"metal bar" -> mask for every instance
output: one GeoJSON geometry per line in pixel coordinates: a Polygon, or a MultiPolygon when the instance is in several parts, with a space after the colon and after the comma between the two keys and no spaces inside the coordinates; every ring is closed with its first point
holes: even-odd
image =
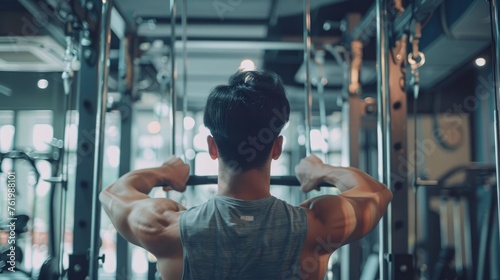
{"type": "Polygon", "coordinates": [[[111,34],[110,23],[113,0],[103,0],[102,5],[99,32],[99,44],[98,79],[99,83],[97,100],[96,113],[95,141],[94,158],[94,167],[92,197],[92,205],[91,238],[89,256],[89,273],[90,279],[98,279],[99,260],[100,236],[100,224],[101,208],[99,198],[102,186],[102,180],[104,145],[105,118],[107,103],[107,81],[109,69],[108,64],[109,51],[111,40],[111,34]]]}
{"type": "Polygon", "coordinates": [[[304,3],[303,28],[304,52],[304,61],[306,69],[305,99],[305,137],[306,141],[305,145],[306,149],[306,154],[308,157],[311,153],[311,145],[310,134],[312,123],[312,92],[310,63],[311,47],[311,39],[310,34],[311,30],[310,15],[310,0],[305,0],[304,3]]]}
{"type": "Polygon", "coordinates": [[[318,101],[320,120],[320,124],[321,134],[323,139],[327,145],[322,151],[325,156],[325,163],[329,164],[328,163],[328,146],[329,148],[328,142],[329,134],[326,115],[326,105],[324,93],[324,87],[326,84],[326,78],[324,74],[325,51],[316,51],[315,56],[315,61],[317,65],[319,76],[318,74],[317,81],[317,90],[318,98],[317,96],[318,101]]]}
{"type": "MultiPolygon", "coordinates": [[[[389,179],[387,175],[389,164],[389,159],[387,145],[389,141],[387,134],[390,120],[389,119],[390,115],[388,110],[387,101],[389,93],[388,77],[388,45],[386,15],[386,0],[377,0],[376,3],[377,42],[376,46],[377,68],[377,105],[378,121],[377,125],[378,151],[379,180],[389,186],[389,179]]],[[[388,229],[388,225],[390,225],[390,216],[386,213],[379,223],[379,245],[380,279],[384,280],[389,279],[389,263],[386,258],[387,254],[391,254],[389,244],[390,237],[388,229]]]]}
{"type": "Polygon", "coordinates": [[[492,35],[493,55],[493,61],[494,59],[493,68],[494,77],[495,99],[494,120],[495,128],[495,156],[496,168],[497,190],[497,207],[499,223],[499,229],[500,227],[500,159],[500,92],[500,48],[499,44],[500,36],[500,18],[499,20],[500,15],[499,6],[497,0],[490,0],[490,11],[492,35]]]}
{"type": "MultiPolygon", "coordinates": [[[[127,64],[128,59],[130,38],[126,37],[121,39],[119,61],[118,88],[122,96],[121,105],[119,108],[121,117],[120,138],[120,154],[119,175],[121,176],[130,171],[131,167],[131,146],[132,148],[131,142],[133,138],[132,129],[133,116],[132,99],[127,78],[128,71],[133,72],[127,64]]],[[[129,243],[118,233],[116,233],[116,280],[122,280],[126,276],[131,275],[131,256],[129,248],[129,243]]]]}
{"type": "MultiPolygon", "coordinates": [[[[182,34],[182,43],[183,65],[183,78],[182,82],[183,86],[183,95],[182,99],[183,103],[182,110],[183,122],[186,117],[188,109],[188,105],[187,76],[188,61],[187,48],[187,0],[182,0],[182,4],[181,25],[183,31],[182,34]]],[[[185,146],[185,131],[184,126],[181,130],[181,143],[183,154],[187,150],[185,146]]]]}
{"type": "Polygon", "coordinates": [[[121,40],[123,40],[125,36],[126,28],[126,23],[119,11],[114,7],[113,6],[111,13],[111,24],[110,22],[111,29],[116,36],[121,40]]]}
{"type": "MultiPolygon", "coordinates": [[[[364,43],[367,43],[370,39],[376,35],[377,27],[377,7],[375,4],[366,12],[361,22],[350,34],[350,40],[359,40],[364,43]]],[[[398,35],[397,39],[402,35],[410,22],[413,18],[413,7],[414,3],[409,3],[402,14],[394,19],[393,29],[394,33],[398,35]]],[[[423,16],[424,17],[428,15],[420,11],[428,12],[436,9],[444,0],[429,1],[421,0],[417,4],[417,9],[415,12],[416,19],[421,21],[423,16]]]]}
{"type": "MultiPolygon", "coordinates": [[[[75,170],[76,175],[75,184],[74,206],[73,247],[73,252],[69,257],[68,279],[83,280],[87,278],[89,269],[88,254],[92,232],[90,227],[92,214],[89,206],[92,200],[92,183],[89,178],[94,178],[94,152],[95,135],[89,132],[95,131],[96,119],[95,108],[97,108],[98,71],[96,58],[99,53],[98,44],[90,40],[88,32],[83,30],[79,32],[80,48],[80,69],[78,72],[77,110],[79,115],[76,160],[77,164],[75,170]]],[[[93,3],[101,7],[101,2],[97,1],[93,3]]]]}
{"type": "Polygon", "coordinates": [[[63,142],[63,146],[60,164],[61,168],[59,172],[61,189],[59,195],[59,205],[62,210],[59,217],[59,229],[60,241],[58,251],[59,251],[58,256],[60,259],[58,265],[58,275],[63,275],[64,269],[63,259],[65,247],[65,234],[67,195],[68,184],[69,160],[70,154],[69,147],[72,135],[66,131],[73,121],[73,116],[72,109],[74,98],[74,93],[71,89],[71,85],[73,80],[73,72],[70,72],[71,60],[73,58],[74,42],[74,38],[71,36],[66,36],[66,50],[65,55],[66,65],[66,69],[62,74],[65,102],[63,113],[63,122],[64,127],[62,135],[63,142]]]}
{"type": "MultiPolygon", "coordinates": [[[[212,184],[218,184],[218,177],[214,175],[215,176],[206,176],[190,175],[186,185],[191,186],[205,185],[212,184]]],[[[296,177],[297,176],[288,175],[290,176],[271,176],[270,180],[270,184],[273,185],[296,186],[300,186],[300,183],[296,177]]],[[[325,186],[334,187],[334,185],[325,182],[320,185],[325,186]]],[[[160,187],[162,186],[157,186],[160,187]]]]}
{"type": "Polygon", "coordinates": [[[175,151],[176,143],[175,139],[176,123],[176,101],[175,78],[175,59],[176,39],[175,35],[176,17],[176,0],[170,0],[170,18],[171,22],[170,49],[170,65],[171,69],[170,76],[170,112],[170,123],[171,127],[170,152],[171,155],[175,155],[175,151]]]}
{"type": "MultiPolygon", "coordinates": [[[[482,223],[479,227],[479,239],[477,253],[477,260],[476,279],[486,279],[485,274],[487,270],[488,248],[488,242],[490,231],[491,224],[489,223],[494,219],[491,217],[493,210],[494,199],[492,195],[486,195],[486,197],[480,202],[484,204],[484,209],[488,209],[486,213],[482,216],[482,223]]],[[[493,190],[489,191],[493,193],[493,190]]]]}
{"type": "MultiPolygon", "coordinates": [[[[19,0],[18,2],[27,10],[34,16],[32,17],[39,19],[49,18],[55,17],[54,13],[49,9],[47,3],[43,2],[44,7],[40,7],[35,1],[25,0],[19,0]],[[41,11],[45,9],[47,16],[41,11]]],[[[44,24],[43,28],[49,32],[53,37],[57,41],[62,44],[65,42],[65,36],[59,27],[55,25],[49,21],[44,24]]]]}
{"type": "MultiPolygon", "coordinates": [[[[359,137],[361,126],[361,120],[364,114],[362,101],[359,94],[349,91],[349,85],[353,76],[350,75],[353,61],[351,60],[349,54],[346,58],[346,62],[342,59],[337,49],[332,49],[331,53],[342,68],[343,72],[343,77],[342,96],[346,98],[342,105],[342,131],[347,132],[342,134],[342,150],[341,148],[342,165],[345,166],[360,168],[360,152],[359,137]]],[[[340,279],[345,280],[356,279],[360,279],[361,275],[362,252],[359,240],[341,247],[340,279]]]]}
{"type": "Polygon", "coordinates": [[[268,20],[267,28],[273,27],[277,24],[278,16],[278,12],[277,14],[278,8],[278,2],[281,0],[271,0],[271,2],[268,16],[266,17],[270,20],[268,20]]]}
{"type": "Polygon", "coordinates": [[[453,246],[455,250],[455,272],[459,275],[463,276],[464,264],[463,265],[462,231],[466,229],[464,229],[461,221],[462,219],[461,206],[460,208],[459,201],[460,197],[455,197],[450,200],[452,205],[452,218],[453,228],[452,226],[453,232],[453,246]]]}
{"type": "MultiPolygon", "coordinates": [[[[361,121],[363,114],[362,100],[358,94],[349,94],[347,100],[343,102],[342,111],[343,126],[342,130],[343,132],[342,147],[342,165],[360,168],[360,144],[359,137],[361,126],[361,121]]],[[[340,274],[342,280],[360,279],[361,275],[362,252],[360,240],[358,240],[342,247],[341,252],[342,253],[340,274]]],[[[347,91],[348,81],[344,90],[347,91]]]]}
{"type": "Polygon", "coordinates": [[[408,229],[409,224],[408,203],[408,193],[411,189],[408,177],[408,170],[407,135],[406,131],[407,123],[407,94],[401,85],[401,81],[405,81],[405,75],[403,69],[407,66],[405,65],[406,51],[406,38],[404,35],[400,40],[396,41],[394,46],[390,48],[391,53],[388,66],[389,76],[389,88],[388,95],[385,101],[388,115],[387,120],[387,135],[385,147],[388,159],[386,172],[387,186],[393,191],[393,199],[388,210],[388,218],[386,226],[388,233],[389,233],[386,240],[391,258],[389,265],[390,279],[411,279],[413,276],[413,263],[407,261],[412,260],[413,256],[409,254],[408,229]]]}
{"type": "Polygon", "coordinates": [[[448,202],[447,198],[443,197],[441,197],[439,204],[439,211],[440,229],[441,249],[448,247],[451,243],[448,237],[449,229],[448,213],[449,215],[448,206],[448,202]]]}
{"type": "MultiPolygon", "coordinates": [[[[461,204],[464,210],[464,228],[463,226],[464,234],[464,245],[465,261],[464,261],[466,269],[466,276],[465,274],[466,279],[472,279],[473,277],[474,266],[472,246],[472,229],[477,227],[471,227],[471,220],[470,222],[471,217],[470,213],[471,213],[469,206],[469,201],[467,198],[461,197],[461,204]]],[[[480,279],[482,278],[477,278],[480,279]]]]}
{"type": "Polygon", "coordinates": [[[364,16],[363,20],[359,24],[350,34],[351,41],[358,40],[364,43],[368,41],[372,37],[376,34],[374,34],[377,30],[377,23],[378,19],[377,14],[377,5],[373,5],[364,16]]]}
{"type": "MultiPolygon", "coordinates": [[[[267,41],[257,41],[253,40],[243,41],[228,41],[206,40],[187,41],[187,48],[190,50],[233,50],[231,51],[240,50],[303,50],[304,44],[300,42],[267,41]]],[[[176,41],[176,49],[182,49],[182,42],[176,41]]]]}

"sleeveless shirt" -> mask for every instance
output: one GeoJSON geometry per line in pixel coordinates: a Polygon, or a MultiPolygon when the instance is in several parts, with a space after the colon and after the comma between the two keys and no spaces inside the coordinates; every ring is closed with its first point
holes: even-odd
{"type": "Polygon", "coordinates": [[[300,279],[300,257],[307,232],[307,215],[303,208],[291,205],[272,196],[257,200],[241,200],[220,195],[216,195],[203,204],[186,210],[180,214],[179,221],[180,234],[184,257],[183,279],[187,280],[194,279],[235,279],[239,280],[262,279],[300,279]]]}

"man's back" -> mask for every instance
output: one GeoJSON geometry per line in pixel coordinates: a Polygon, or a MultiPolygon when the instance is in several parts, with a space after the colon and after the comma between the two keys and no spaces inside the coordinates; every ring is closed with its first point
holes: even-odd
{"type": "MultiPolygon", "coordinates": [[[[151,198],[146,194],[155,186],[167,182],[179,190],[185,188],[189,170],[183,162],[175,158],[158,168],[140,170],[126,174],[100,194],[101,203],[119,232],[129,241],[148,250],[158,258],[158,268],[164,279],[181,279],[185,269],[187,278],[206,279],[289,279],[322,279],[327,267],[328,258],[338,247],[361,238],[374,228],[392,198],[392,191],[358,169],[325,166],[317,157],[308,157],[297,166],[296,171],[303,190],[313,189],[322,180],[334,184],[343,192],[339,195],[326,195],[314,197],[305,201],[298,207],[291,206],[268,195],[254,199],[238,196],[242,201],[221,196],[201,207],[187,210],[175,201],[165,198],[151,198]],[[208,277],[197,275],[202,270],[208,277]],[[221,267],[228,270],[222,273],[221,267]],[[141,186],[140,192],[135,186],[141,186]],[[184,246],[193,248],[185,250],[184,246]],[[188,230],[180,230],[181,226],[188,230]]],[[[246,192],[247,197],[256,192],[246,192]]]]}
{"type": "Polygon", "coordinates": [[[305,209],[300,207],[294,207],[272,196],[257,200],[242,200],[218,195],[201,205],[185,211],[180,215],[179,224],[184,257],[184,266],[183,279],[299,279],[300,258],[307,233],[307,215],[305,209]]]}

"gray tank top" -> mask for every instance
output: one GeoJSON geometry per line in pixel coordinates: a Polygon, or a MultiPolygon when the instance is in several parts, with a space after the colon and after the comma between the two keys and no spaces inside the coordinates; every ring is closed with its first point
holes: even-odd
{"type": "Polygon", "coordinates": [[[181,241],[183,246],[184,262],[183,279],[235,279],[239,280],[252,279],[299,279],[300,271],[300,257],[307,231],[307,215],[303,208],[290,205],[272,196],[258,200],[243,200],[217,195],[203,204],[189,209],[181,213],[179,220],[181,241]]]}

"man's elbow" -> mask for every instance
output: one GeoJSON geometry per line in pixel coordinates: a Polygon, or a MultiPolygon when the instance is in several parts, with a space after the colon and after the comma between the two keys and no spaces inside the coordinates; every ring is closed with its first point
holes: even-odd
{"type": "Polygon", "coordinates": [[[385,188],[384,191],[385,201],[387,201],[387,204],[392,201],[393,197],[393,193],[389,188],[385,188]]]}
{"type": "Polygon", "coordinates": [[[106,213],[109,209],[111,200],[112,200],[112,196],[109,190],[111,189],[109,188],[105,188],[107,189],[102,190],[99,195],[99,200],[102,206],[106,211],[106,213]]]}
{"type": "Polygon", "coordinates": [[[389,203],[391,202],[393,198],[393,194],[391,190],[389,188],[385,187],[379,192],[379,203],[382,210],[381,213],[385,212],[387,208],[389,203]]]}

